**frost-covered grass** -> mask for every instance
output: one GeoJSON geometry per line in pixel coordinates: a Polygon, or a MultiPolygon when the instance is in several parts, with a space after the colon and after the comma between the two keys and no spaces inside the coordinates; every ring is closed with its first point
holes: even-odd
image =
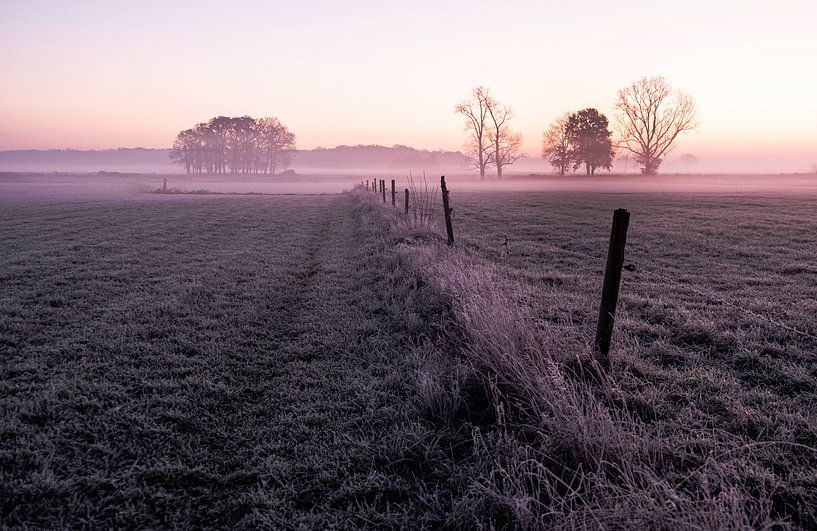
{"type": "Polygon", "coordinates": [[[782,329],[654,276],[660,274],[814,334],[817,282],[813,243],[817,228],[811,198],[569,193],[460,193],[452,186],[457,248],[447,249],[435,228],[410,222],[369,192],[337,197],[252,197],[158,194],[129,195],[121,200],[27,193],[0,197],[0,527],[396,527],[731,528],[817,525],[816,341],[782,329]],[[604,376],[592,365],[592,344],[610,217],[616,207],[630,208],[632,215],[627,255],[637,271],[625,273],[613,351],[613,371],[604,376]]]}
{"type": "Polygon", "coordinates": [[[449,251],[436,239],[401,222],[394,223],[394,255],[403,283],[394,293],[422,310],[436,297],[440,335],[426,339],[415,352],[423,360],[415,382],[429,414],[446,427],[464,425],[482,473],[463,497],[479,521],[532,527],[742,528],[774,525],[814,527],[817,502],[817,362],[817,342],[713,301],[719,297],[815,335],[817,276],[813,247],[817,224],[813,216],[813,199],[777,196],[711,197],[681,195],[456,193],[452,191],[459,248],[449,251]],[[638,269],[625,275],[614,343],[612,372],[604,377],[593,368],[591,346],[612,209],[625,206],[632,214],[627,256],[638,269]],[[709,298],[652,275],[653,271],[713,295],[709,298]],[[510,255],[504,256],[502,242],[508,234],[510,255]]]}
{"type": "Polygon", "coordinates": [[[438,444],[440,433],[419,415],[412,370],[406,355],[408,336],[393,317],[386,300],[382,242],[348,197],[270,198],[132,196],[125,202],[97,198],[76,202],[33,194],[20,200],[3,199],[0,208],[0,527],[87,528],[257,527],[278,528],[442,525],[453,517],[446,512],[467,468],[454,466],[438,444]]]}

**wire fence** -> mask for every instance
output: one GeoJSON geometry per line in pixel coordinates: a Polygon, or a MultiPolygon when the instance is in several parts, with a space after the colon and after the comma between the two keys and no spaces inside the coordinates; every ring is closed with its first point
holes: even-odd
{"type": "MultiPolygon", "coordinates": [[[[656,271],[660,268],[656,264],[645,262],[643,257],[639,257],[639,263],[636,270],[636,265],[631,262],[625,266],[625,270],[634,271],[657,280],[670,284],[688,292],[693,293],[703,298],[705,302],[725,306],[751,317],[802,337],[817,340],[817,334],[787,324],[781,321],[750,309],[740,304],[718,296],[713,293],[688,284],[656,271]]],[[[505,247],[504,251],[510,255],[509,240],[519,243],[536,244],[556,253],[573,256],[603,264],[606,258],[592,255],[579,251],[568,249],[539,240],[535,241],[523,239],[516,236],[504,234],[505,241],[499,245],[505,247]]],[[[497,229],[468,216],[467,224],[476,226],[486,234],[494,233],[497,229]]]]}
{"type": "MultiPolygon", "coordinates": [[[[817,341],[817,334],[787,324],[780,320],[750,309],[742,305],[722,297],[718,296],[711,292],[694,286],[658,272],[661,266],[646,262],[644,256],[638,256],[638,267],[630,261],[623,269],[630,271],[634,271],[659,281],[667,283],[700,297],[708,304],[713,303],[731,308],[743,314],[791,333],[806,338],[817,341]]],[[[499,245],[504,248],[504,254],[510,255],[510,242],[533,244],[540,246],[559,254],[572,256],[596,262],[602,264],[606,261],[606,256],[596,256],[583,252],[558,246],[541,240],[527,240],[507,233],[503,235],[504,239],[499,245]]],[[[466,212],[467,224],[482,230],[484,234],[492,234],[497,232],[495,227],[477,220],[466,212]]],[[[462,220],[463,214],[459,214],[456,221],[462,220]]],[[[496,263],[500,267],[508,267],[503,263],[496,263]]],[[[368,190],[368,181],[365,186],[368,190]]],[[[372,186],[376,186],[375,180],[372,186]]],[[[375,187],[371,190],[376,192],[375,187]]]]}

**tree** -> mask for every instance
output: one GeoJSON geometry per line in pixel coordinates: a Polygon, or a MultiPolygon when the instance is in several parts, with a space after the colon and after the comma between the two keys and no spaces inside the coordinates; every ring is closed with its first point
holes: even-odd
{"type": "Polygon", "coordinates": [[[257,154],[256,143],[257,145],[256,121],[248,116],[233,118],[228,118],[223,131],[224,135],[224,156],[231,173],[254,173],[257,166],[256,162],[257,154]]]}
{"type": "Polygon", "coordinates": [[[178,133],[169,155],[174,163],[184,164],[186,173],[226,173],[229,169],[231,173],[275,173],[279,170],[287,168],[291,162],[295,148],[295,136],[276,118],[264,118],[257,120],[249,116],[235,117],[220,116],[178,133]]]}
{"type": "Polygon", "coordinates": [[[573,163],[575,158],[567,129],[569,118],[569,114],[565,113],[554,121],[543,135],[542,158],[550,162],[554,169],[558,171],[559,175],[563,176],[573,163]]]}
{"type": "Polygon", "coordinates": [[[608,129],[608,119],[594,108],[586,108],[570,115],[566,125],[566,132],[572,149],[574,170],[584,163],[587,175],[594,175],[597,168],[611,169],[615,153],[611,138],[611,133],[608,129]]]}
{"type": "Polygon", "coordinates": [[[504,105],[493,99],[488,99],[488,108],[490,119],[488,137],[490,145],[488,162],[495,164],[497,175],[501,179],[503,167],[512,164],[519,158],[522,141],[522,133],[515,132],[510,129],[508,122],[514,115],[512,109],[508,106],[504,105]]]}
{"type": "Polygon", "coordinates": [[[198,148],[199,139],[197,133],[192,129],[187,129],[178,134],[173,144],[170,155],[171,160],[175,163],[184,164],[186,172],[188,174],[194,171],[198,148]]]}
{"type": "Polygon", "coordinates": [[[813,163],[815,164],[812,164],[810,170],[811,168],[811,173],[817,175],[817,163],[813,163]]]}
{"type": "Polygon", "coordinates": [[[619,91],[615,108],[619,113],[617,117],[617,127],[620,138],[620,147],[634,154],[644,174],[655,175],[664,156],[669,152],[678,136],[683,132],[693,130],[697,128],[695,104],[691,97],[680,91],[673,92],[670,83],[663,77],[644,77],[619,91]]]}
{"type": "Polygon", "coordinates": [[[266,174],[267,170],[273,175],[279,170],[286,169],[291,163],[295,147],[295,135],[290,132],[277,118],[261,118],[257,123],[259,135],[259,145],[262,158],[262,165],[266,174]]]}
{"type": "Polygon", "coordinates": [[[466,142],[467,156],[474,167],[479,170],[480,176],[484,178],[487,165],[489,164],[490,142],[488,138],[487,125],[490,105],[494,102],[487,88],[477,87],[472,90],[470,98],[456,105],[455,112],[465,117],[465,130],[469,136],[466,142]]]}

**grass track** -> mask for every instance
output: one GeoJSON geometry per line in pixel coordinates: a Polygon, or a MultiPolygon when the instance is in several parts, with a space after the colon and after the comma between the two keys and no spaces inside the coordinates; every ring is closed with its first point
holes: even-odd
{"type": "Polygon", "coordinates": [[[412,417],[411,380],[400,349],[404,337],[383,308],[381,252],[348,197],[149,199],[121,203],[6,202],[0,214],[0,525],[154,527],[179,526],[317,526],[359,524],[416,525],[440,517],[423,497],[440,500],[422,485],[424,473],[405,465],[414,446],[434,436],[412,417]]]}

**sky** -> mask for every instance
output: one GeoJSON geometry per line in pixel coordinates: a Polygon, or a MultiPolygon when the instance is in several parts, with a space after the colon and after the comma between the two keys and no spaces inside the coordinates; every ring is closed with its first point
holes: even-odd
{"type": "Polygon", "coordinates": [[[169,147],[177,132],[216,115],[276,116],[296,134],[300,148],[346,144],[403,144],[425,149],[461,149],[465,139],[462,120],[453,109],[477,84],[489,87],[496,98],[514,108],[513,127],[524,135],[524,152],[537,157],[544,129],[561,113],[594,106],[612,118],[616,91],[643,75],[661,75],[696,99],[700,128],[682,139],[675,151],[703,157],[785,157],[817,161],[817,5],[814,0],[735,1],[617,1],[534,2],[432,1],[180,1],[82,1],[0,0],[0,149],[59,148],[169,147]]]}

